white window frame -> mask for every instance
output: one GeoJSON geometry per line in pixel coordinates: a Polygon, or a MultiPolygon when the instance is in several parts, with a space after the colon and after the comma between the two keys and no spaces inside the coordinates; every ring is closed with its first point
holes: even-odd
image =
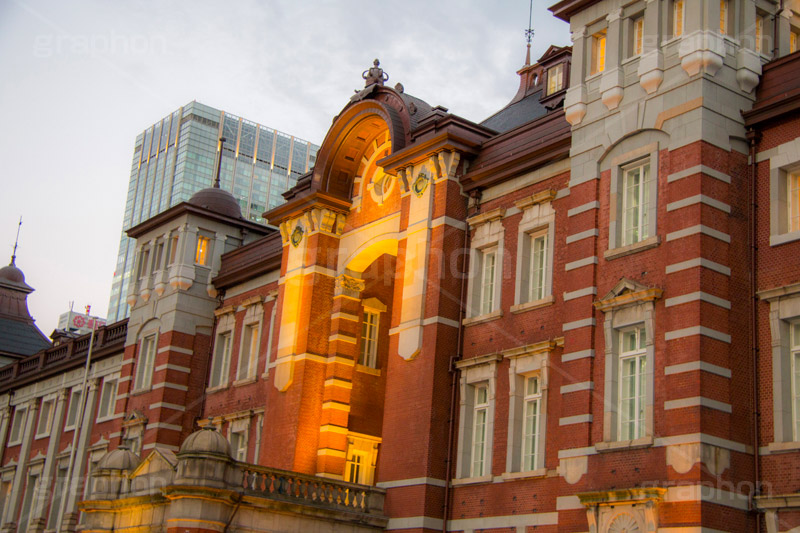
{"type": "Polygon", "coordinates": [[[800,146],[800,138],[795,139],[769,150],[772,154],[769,159],[770,175],[770,246],[777,246],[790,242],[800,240],[800,228],[793,230],[791,226],[790,215],[795,203],[791,201],[791,182],[792,176],[800,176],[800,146]]]}
{"type": "Polygon", "coordinates": [[[800,232],[800,169],[786,173],[787,209],[787,222],[786,233],[800,232]]]}
{"type": "Polygon", "coordinates": [[[347,438],[347,448],[345,456],[345,460],[344,481],[366,485],[373,485],[377,461],[378,451],[381,440],[379,437],[350,432],[347,438]],[[354,480],[354,467],[357,475],[354,480]]]}
{"type": "Polygon", "coordinates": [[[61,460],[57,462],[55,473],[55,478],[53,481],[53,491],[50,503],[50,508],[47,519],[47,529],[55,530],[61,505],[64,497],[67,493],[67,486],[68,482],[67,477],[68,465],[68,461],[61,460]],[[63,470],[64,476],[60,476],[63,470]]]}
{"type": "Polygon", "coordinates": [[[793,441],[800,441],[800,319],[790,323],[789,327],[790,333],[789,352],[792,368],[791,376],[792,386],[792,397],[791,401],[792,405],[793,441]]]}
{"type": "Polygon", "coordinates": [[[255,377],[259,357],[261,333],[261,322],[255,322],[242,325],[242,336],[238,359],[236,381],[243,381],[251,379],[255,377]],[[252,333],[255,329],[255,335],[252,333]]]}
{"type": "Polygon", "coordinates": [[[617,403],[618,421],[619,425],[617,429],[618,440],[634,440],[644,438],[646,429],[645,419],[647,384],[647,350],[642,338],[646,338],[646,331],[642,324],[619,330],[618,393],[617,403]],[[632,375],[634,386],[633,396],[628,398],[625,394],[625,381],[632,376],[626,376],[626,363],[631,361],[634,363],[634,371],[632,375]],[[631,350],[626,350],[625,341],[632,333],[637,347],[631,350]],[[633,409],[636,414],[632,421],[625,416],[626,406],[631,403],[633,404],[633,409]]]}
{"type": "Polygon", "coordinates": [[[34,434],[34,439],[49,438],[52,428],[54,418],[56,402],[55,396],[51,396],[42,398],[38,413],[38,417],[34,434]],[[46,410],[45,409],[46,404],[48,406],[46,410]],[[41,426],[44,422],[44,427],[41,426]]]}
{"type": "Polygon", "coordinates": [[[229,440],[231,444],[231,452],[233,457],[236,461],[245,462],[247,461],[248,450],[247,433],[244,431],[231,431],[229,434],[229,440]]]}
{"type": "Polygon", "coordinates": [[[11,422],[9,429],[9,441],[8,439],[7,447],[19,445],[23,440],[28,413],[28,409],[27,405],[17,405],[15,407],[11,422]],[[18,427],[16,424],[19,416],[19,423],[18,427]],[[17,428],[17,434],[15,437],[15,428],[17,428]]]}
{"type": "Polygon", "coordinates": [[[231,453],[234,459],[241,462],[248,462],[249,450],[250,416],[235,415],[232,417],[226,417],[229,421],[227,429],[227,434],[228,440],[231,446],[231,453]],[[238,447],[234,447],[234,435],[238,435],[238,447]]]}
{"type": "Polygon", "coordinates": [[[201,266],[209,266],[211,258],[212,243],[213,242],[211,237],[202,233],[197,233],[194,260],[194,264],[201,266]]]}
{"type": "Polygon", "coordinates": [[[362,315],[362,329],[359,353],[359,365],[375,369],[378,364],[378,347],[380,318],[380,314],[374,310],[365,308],[362,315]]]}
{"type": "Polygon", "coordinates": [[[523,406],[522,444],[521,455],[521,471],[531,471],[536,470],[540,462],[541,450],[541,424],[543,399],[541,378],[538,374],[523,376],[524,389],[523,406]]]}
{"type": "Polygon", "coordinates": [[[605,367],[603,441],[596,444],[596,448],[600,451],[612,448],[652,445],[654,432],[653,426],[654,414],[654,364],[655,354],[654,335],[655,300],[661,297],[662,293],[661,289],[647,287],[625,277],[602,299],[595,303],[595,307],[604,312],[605,367]],[[622,351],[621,341],[622,333],[635,328],[643,328],[645,337],[645,345],[643,355],[645,363],[643,406],[644,420],[642,429],[638,430],[636,438],[628,439],[621,432],[620,394],[621,382],[621,364],[629,354],[622,351]],[[616,299],[622,293],[628,294],[628,298],[623,300],[616,299]]]}
{"type": "Polygon", "coordinates": [[[116,400],[118,389],[119,380],[118,376],[112,375],[106,376],[104,378],[98,403],[97,420],[98,422],[108,420],[114,417],[116,400]],[[113,385],[113,391],[109,392],[108,403],[104,409],[104,400],[106,397],[106,390],[113,385]]]}
{"type": "Polygon", "coordinates": [[[496,382],[497,364],[502,356],[495,354],[458,361],[457,366],[461,371],[460,382],[460,415],[456,477],[456,484],[488,481],[492,479],[492,457],[496,395],[496,382]],[[485,437],[481,456],[475,455],[476,414],[480,412],[485,412],[486,419],[483,433],[485,437]],[[478,403],[478,391],[485,388],[486,392],[486,402],[478,403]],[[475,472],[475,465],[479,460],[483,466],[483,472],[475,472]]]}
{"type": "Polygon", "coordinates": [[[158,334],[157,332],[143,334],[139,344],[139,350],[137,359],[135,380],[133,393],[150,390],[152,386],[152,380],[156,358],[158,351],[158,334]],[[152,350],[145,349],[152,346],[152,350]]]}
{"type": "Polygon", "coordinates": [[[546,341],[504,351],[502,356],[509,361],[508,369],[509,375],[509,394],[506,459],[505,472],[501,475],[505,479],[541,476],[546,474],[545,464],[548,391],[549,361],[552,350],[561,345],[553,341],[546,341]],[[533,464],[525,464],[526,436],[525,418],[526,414],[526,402],[534,399],[538,400],[539,410],[537,424],[535,430],[537,452],[533,464]],[[526,396],[526,383],[529,378],[537,378],[539,385],[539,394],[534,396],[526,396]]]}
{"type": "Polygon", "coordinates": [[[79,409],[80,409],[81,397],[81,387],[73,387],[70,392],[69,401],[66,413],[64,430],[66,431],[74,429],[77,422],[79,409]],[[72,411],[74,405],[75,415],[72,421],[70,423],[70,414],[72,411]]]}
{"type": "Polygon", "coordinates": [[[559,63],[547,69],[547,81],[546,96],[549,96],[563,90],[564,86],[564,63],[559,63]]]}
{"type": "Polygon", "coordinates": [[[644,52],[644,13],[641,12],[631,17],[630,22],[630,35],[629,39],[630,47],[629,57],[640,57],[644,52]]]}
{"type": "Polygon", "coordinates": [[[796,283],[758,292],[758,297],[770,305],[770,324],[772,356],[773,441],[767,445],[770,452],[780,452],[800,449],[800,438],[798,424],[800,420],[798,386],[796,379],[798,369],[797,360],[798,348],[796,334],[793,330],[800,322],[800,283],[796,283]]]}
{"type": "Polygon", "coordinates": [[[35,505],[34,498],[36,494],[38,486],[41,481],[41,471],[33,472],[34,468],[29,468],[26,474],[26,481],[25,488],[20,505],[20,510],[18,526],[20,531],[27,531],[27,528],[30,524],[35,505]]]}
{"type": "MultiPolygon", "coordinates": [[[[488,435],[489,423],[490,402],[489,397],[489,384],[485,382],[471,385],[474,397],[472,409],[473,410],[471,431],[472,435],[471,443],[470,464],[470,477],[475,478],[487,475],[487,463],[490,463],[487,442],[489,439],[488,435]]],[[[489,464],[489,475],[491,472],[491,465],[489,464]]]]}
{"type": "MultiPolygon", "coordinates": [[[[605,259],[609,259],[658,245],[659,241],[657,233],[658,177],[659,160],[658,153],[659,142],[653,142],[613,157],[610,163],[611,176],[610,185],[609,248],[604,254],[605,259]],[[641,205],[639,229],[641,230],[637,241],[629,242],[626,237],[627,230],[625,217],[628,201],[626,197],[626,178],[632,170],[649,166],[648,178],[641,181],[638,198],[639,202],[647,201],[641,205]],[[646,225],[642,224],[642,219],[646,220],[646,225]]],[[[637,141],[633,138],[632,143],[637,141]]]]}
{"type": "Polygon", "coordinates": [[[554,302],[552,288],[555,233],[555,211],[552,204],[552,200],[555,196],[555,191],[542,191],[542,192],[515,202],[515,206],[522,211],[522,217],[519,223],[516,262],[515,290],[514,305],[510,310],[515,313],[524,311],[554,302]],[[535,239],[543,235],[545,239],[545,255],[543,283],[543,290],[540,298],[533,298],[532,277],[534,270],[533,244],[535,239]]]}
{"type": "Polygon", "coordinates": [[[469,316],[465,321],[465,325],[484,320],[502,316],[501,307],[503,271],[503,238],[504,234],[503,217],[506,210],[501,208],[473,216],[467,221],[473,230],[470,254],[470,268],[469,289],[467,297],[467,305],[469,316]],[[491,294],[487,294],[487,289],[483,286],[486,254],[494,254],[494,272],[492,278],[491,294]]]}
{"type": "Polygon", "coordinates": [[[730,4],[729,0],[720,0],[720,19],[719,30],[722,35],[730,35],[730,4]]]}
{"type": "Polygon", "coordinates": [[[479,281],[480,290],[479,299],[479,315],[486,315],[495,310],[495,293],[498,286],[496,277],[498,264],[498,251],[496,246],[478,250],[480,260],[479,281]]]}
{"type": "Polygon", "coordinates": [[[622,247],[636,244],[650,237],[648,221],[650,213],[650,189],[649,185],[651,173],[650,161],[646,159],[629,164],[622,168],[622,184],[621,193],[622,201],[621,220],[622,226],[620,235],[622,247]],[[636,222],[632,223],[628,220],[631,213],[635,214],[636,222]],[[638,184],[633,184],[634,179],[638,179],[638,184]]]}
{"type": "Polygon", "coordinates": [[[231,362],[231,354],[233,345],[234,329],[228,329],[223,331],[218,331],[214,343],[214,348],[209,376],[208,388],[213,389],[222,388],[228,385],[229,381],[229,374],[231,362]]]}

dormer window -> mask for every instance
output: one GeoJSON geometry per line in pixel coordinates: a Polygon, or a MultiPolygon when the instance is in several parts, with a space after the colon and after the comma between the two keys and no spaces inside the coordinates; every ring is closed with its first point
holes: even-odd
{"type": "Polygon", "coordinates": [[[605,71],[606,49],[606,29],[593,35],[591,44],[592,48],[591,61],[591,74],[596,74],[605,71]]]}
{"type": "Polygon", "coordinates": [[[562,90],[563,86],[563,62],[548,69],[547,74],[547,94],[548,96],[562,90]]]}

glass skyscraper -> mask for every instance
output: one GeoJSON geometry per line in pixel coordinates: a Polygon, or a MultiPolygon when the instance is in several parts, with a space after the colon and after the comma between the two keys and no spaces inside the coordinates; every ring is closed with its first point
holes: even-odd
{"type": "Polygon", "coordinates": [[[112,285],[107,317],[109,323],[126,318],[129,312],[126,297],[135,257],[135,242],[124,234],[128,229],[169,208],[190,198],[195,192],[211,186],[214,177],[218,137],[226,137],[220,174],[221,188],[231,192],[239,201],[243,216],[263,224],[262,213],[283,202],[282,193],[292,187],[300,176],[314,165],[319,146],[197,102],[191,102],[149,127],[136,138],[118,257],[112,285]]]}

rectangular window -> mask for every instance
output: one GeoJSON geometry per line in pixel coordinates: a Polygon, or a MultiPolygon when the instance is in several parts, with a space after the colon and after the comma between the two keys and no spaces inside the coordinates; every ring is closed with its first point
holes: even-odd
{"type": "Polygon", "coordinates": [[[491,313],[494,309],[494,303],[496,264],[497,253],[496,249],[481,252],[481,279],[480,302],[480,314],[486,314],[491,313]]]}
{"type": "Polygon", "coordinates": [[[33,500],[39,477],[37,474],[29,474],[27,482],[18,524],[18,531],[26,531],[29,523],[33,500]]]}
{"type": "Polygon", "coordinates": [[[161,270],[163,257],[164,244],[163,242],[159,242],[156,247],[156,251],[154,263],[153,267],[153,271],[161,270]]]}
{"type": "Polygon", "coordinates": [[[239,360],[237,376],[237,381],[251,377],[255,374],[258,357],[259,347],[259,324],[251,324],[244,327],[242,348],[239,360]]]}
{"type": "Polygon", "coordinates": [[[214,357],[213,357],[211,374],[209,378],[209,387],[214,388],[227,383],[228,379],[228,368],[230,364],[230,360],[232,339],[232,331],[227,331],[217,335],[214,357]]]}
{"type": "Polygon", "coordinates": [[[792,402],[794,429],[794,441],[800,440],[800,321],[791,325],[790,342],[791,350],[792,372],[792,402]]]}
{"type": "Polygon", "coordinates": [[[593,34],[591,44],[592,48],[591,61],[591,69],[590,74],[596,74],[605,71],[606,49],[606,31],[604,30],[594,35],[593,34]]]}
{"type": "Polygon", "coordinates": [[[522,454],[522,469],[525,471],[535,470],[538,464],[539,446],[539,423],[541,404],[541,390],[538,376],[525,377],[525,394],[524,398],[523,423],[524,424],[522,454]]]}
{"type": "Polygon", "coordinates": [[[650,166],[649,162],[630,167],[624,170],[622,189],[622,246],[633,244],[649,237],[648,222],[649,192],[649,178],[650,166]]]}
{"type": "Polygon", "coordinates": [[[77,418],[78,411],[80,406],[81,396],[80,390],[73,390],[70,397],[70,402],[68,408],[66,421],[65,426],[65,430],[74,428],[77,418]]]}
{"type": "Polygon", "coordinates": [[[117,379],[106,379],[103,384],[97,418],[99,420],[112,416],[114,411],[117,389],[117,379]]]}
{"type": "Polygon", "coordinates": [[[169,264],[176,262],[178,250],[178,235],[171,237],[170,241],[169,264]]]}
{"type": "Polygon", "coordinates": [[[156,352],[156,334],[144,337],[140,344],[139,359],[137,363],[136,383],[135,384],[136,390],[142,390],[149,389],[152,383],[152,377],[156,352]]]}
{"type": "Polygon", "coordinates": [[[789,37],[790,37],[789,41],[789,53],[793,53],[797,51],[798,37],[798,33],[793,31],[791,31],[789,37]]]}
{"type": "Polygon", "coordinates": [[[729,0],[720,0],[720,24],[719,26],[721,34],[725,35],[729,34],[728,27],[729,0]]]}
{"type": "Polygon", "coordinates": [[[530,247],[531,258],[530,263],[530,270],[529,301],[535,301],[543,299],[546,294],[547,254],[547,231],[530,235],[531,242],[530,247]]]}
{"type": "Polygon", "coordinates": [[[10,480],[0,482],[0,517],[4,516],[5,512],[5,508],[9,500],[10,492],[12,484],[10,480]]]}
{"type": "Polygon", "coordinates": [[[371,368],[377,368],[378,327],[379,321],[379,314],[372,312],[366,310],[363,314],[362,328],[361,347],[359,360],[359,364],[371,368]]]}
{"type": "Polygon", "coordinates": [[[37,425],[35,438],[48,437],[51,429],[54,405],[54,400],[50,400],[42,401],[40,409],[39,418],[37,425]]]}
{"type": "Polygon", "coordinates": [[[58,467],[57,475],[53,489],[53,493],[47,525],[47,529],[55,530],[62,501],[64,495],[66,490],[67,471],[68,469],[66,465],[58,467]]]}
{"type": "Polygon", "coordinates": [[[350,450],[347,458],[345,470],[346,474],[346,481],[353,483],[365,484],[363,479],[365,471],[365,455],[361,452],[353,450],[350,450]]]}
{"type": "Polygon", "coordinates": [[[563,86],[563,63],[561,63],[548,69],[547,76],[547,95],[550,95],[562,90],[563,86]]]}
{"type": "Polygon", "coordinates": [[[619,369],[619,440],[632,440],[645,437],[646,352],[646,334],[643,326],[633,329],[620,332],[619,369]]]}
{"type": "Polygon", "coordinates": [[[756,15],[755,40],[755,51],[759,53],[763,52],[762,51],[764,26],[764,17],[760,15],[756,15]]]}
{"type": "Polygon", "coordinates": [[[636,56],[643,54],[644,26],[644,17],[640,16],[633,20],[632,29],[633,46],[632,47],[632,55],[636,56]]]}
{"type": "Polygon", "coordinates": [[[795,172],[787,175],[788,183],[787,185],[788,199],[787,205],[788,209],[788,232],[800,231],[800,172],[795,172]]]}
{"type": "Polygon", "coordinates": [[[245,462],[247,459],[247,440],[245,432],[238,431],[234,432],[232,431],[230,434],[231,451],[234,459],[238,461],[245,462]]]}
{"type": "Polygon", "coordinates": [[[475,399],[473,413],[472,451],[471,458],[471,477],[479,477],[485,475],[487,428],[489,410],[488,389],[488,385],[478,385],[474,389],[475,399]]]}
{"type": "Polygon", "coordinates": [[[22,435],[27,413],[27,407],[17,407],[15,410],[12,422],[8,444],[10,446],[12,446],[20,443],[22,439],[22,435]]]}
{"type": "Polygon", "coordinates": [[[206,265],[209,258],[209,254],[210,238],[200,235],[197,239],[197,245],[196,250],[195,263],[201,265],[206,265]]]}
{"type": "Polygon", "coordinates": [[[684,17],[685,13],[684,8],[684,0],[673,0],[673,19],[672,21],[673,37],[678,37],[684,34],[684,17]]]}
{"type": "Polygon", "coordinates": [[[147,275],[149,258],[149,250],[143,250],[140,254],[140,259],[138,275],[140,279],[147,275]]]}

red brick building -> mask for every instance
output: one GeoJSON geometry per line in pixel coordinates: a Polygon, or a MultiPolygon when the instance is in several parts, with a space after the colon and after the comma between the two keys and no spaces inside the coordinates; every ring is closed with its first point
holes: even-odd
{"type": "Polygon", "coordinates": [[[231,195],[213,188],[132,229],[141,265],[129,297],[131,319],[104,329],[90,367],[84,425],[77,438],[64,428],[72,419],[68,387],[81,386],[83,338],[47,350],[0,371],[5,412],[1,427],[4,530],[74,528],[80,506],[85,531],[225,531],[326,530],[642,532],[785,532],[800,527],[800,206],[800,57],[796,52],[798,6],[788,2],[563,0],[550,9],[572,27],[572,48],[551,47],[536,63],[522,66],[518,93],[508,105],[478,125],[389,86],[378,63],[332,124],[311,171],[285,196],[286,203],[264,215],[279,232],[246,222],[231,195]],[[116,343],[115,328],[126,328],[124,348],[116,343]],[[77,484],[60,493],[64,478],[77,484]],[[86,473],[94,486],[81,488],[86,473]]]}

